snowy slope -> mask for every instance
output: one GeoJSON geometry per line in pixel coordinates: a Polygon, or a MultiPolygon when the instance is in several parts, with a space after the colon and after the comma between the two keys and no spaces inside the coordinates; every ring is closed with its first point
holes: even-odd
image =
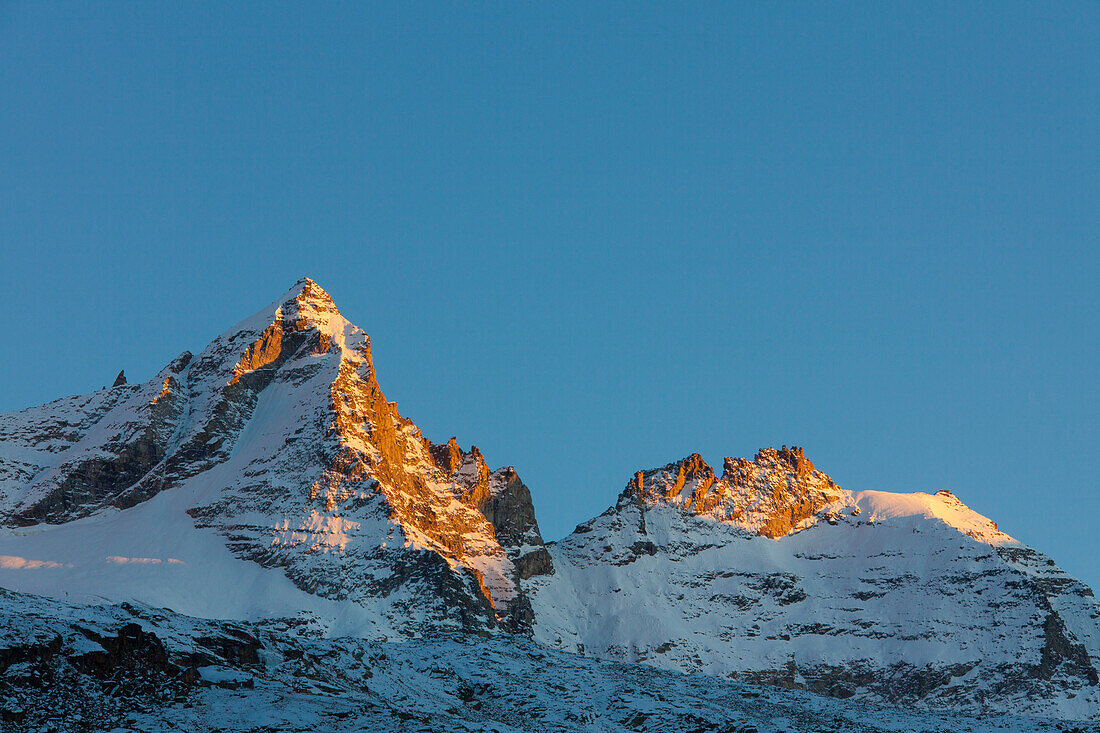
{"type": "Polygon", "coordinates": [[[723,733],[936,733],[1051,733],[1070,730],[1097,733],[1100,724],[1059,723],[1024,717],[981,718],[890,709],[803,693],[596,660],[547,649],[519,637],[484,638],[452,633],[428,640],[382,643],[355,638],[317,638],[310,628],[275,620],[260,624],[213,622],[142,606],[79,606],[0,590],[0,731],[50,730],[59,733],[90,730],[205,733],[209,731],[371,731],[624,732],[713,731],[723,733]]]}
{"type": "Polygon", "coordinates": [[[532,596],[536,617],[535,638],[546,644],[607,659],[811,690],[838,697],[856,696],[887,703],[1073,717],[1100,716],[1096,668],[1100,661],[1100,608],[1090,590],[1038,553],[1009,537],[946,491],[936,495],[844,491],[792,451],[768,449],[751,461],[727,459],[725,476],[718,480],[698,456],[635,476],[616,505],[550,548],[557,574],[537,580],[532,596]]]}

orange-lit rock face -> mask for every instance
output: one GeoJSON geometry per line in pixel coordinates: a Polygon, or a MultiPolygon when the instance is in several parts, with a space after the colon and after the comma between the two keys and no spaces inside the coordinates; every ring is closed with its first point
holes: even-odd
{"type": "Polygon", "coordinates": [[[531,507],[529,493],[511,473],[492,474],[476,446],[464,452],[454,438],[438,447],[422,436],[416,426],[398,413],[394,404],[387,401],[370,371],[364,380],[362,371],[346,363],[332,386],[333,427],[342,447],[337,470],[329,472],[330,482],[323,487],[323,511],[339,515],[342,507],[354,502],[365,478],[375,483],[374,491],[383,499],[388,520],[401,529],[407,545],[439,553],[451,567],[469,572],[487,603],[498,615],[509,610],[518,596],[517,577],[525,577],[524,568],[532,562],[517,551],[525,545],[542,545],[531,507]],[[523,494],[514,508],[508,502],[516,492],[523,494]]]}
{"type": "Polygon", "coordinates": [[[476,447],[464,452],[454,438],[438,447],[422,436],[418,428],[398,413],[396,405],[385,398],[374,376],[369,350],[365,346],[356,356],[345,359],[331,388],[332,432],[341,447],[325,482],[317,487],[319,510],[339,517],[343,508],[358,502],[365,482],[371,482],[374,494],[382,498],[389,522],[401,529],[407,545],[439,553],[452,568],[461,568],[470,573],[490,607],[499,613],[509,608],[517,596],[516,576],[524,574],[515,564],[524,558],[509,549],[542,544],[526,489],[511,472],[492,473],[476,447]],[[522,495],[513,508],[509,501],[518,492],[522,495]]]}
{"type": "Polygon", "coordinates": [[[784,446],[780,449],[761,449],[752,461],[741,458],[725,458],[723,475],[719,479],[698,453],[654,471],[637,473],[625,492],[648,504],[665,504],[678,506],[694,515],[740,525],[757,534],[771,538],[783,537],[843,495],[840,489],[826,474],[816,470],[800,448],[784,446]]]}
{"type": "Polygon", "coordinates": [[[236,384],[244,374],[263,367],[275,361],[281,353],[283,333],[281,320],[275,320],[254,343],[250,344],[236,366],[234,376],[229,384],[236,384]]]}
{"type": "Polygon", "coordinates": [[[156,397],[152,400],[152,404],[156,404],[162,400],[171,393],[175,383],[175,381],[172,376],[166,376],[163,382],[161,390],[156,397]]]}
{"type": "MultiPolygon", "coordinates": [[[[331,298],[321,287],[309,280],[305,280],[301,289],[294,298],[285,303],[275,311],[274,319],[253,342],[249,343],[234,368],[234,374],[228,385],[237,384],[246,375],[272,365],[291,354],[283,354],[287,350],[297,350],[307,343],[307,353],[315,356],[328,353],[333,344],[334,334],[332,330],[338,323],[344,323],[331,298]]],[[[369,365],[369,338],[363,350],[369,365]]]]}
{"type": "Polygon", "coordinates": [[[461,466],[463,458],[463,453],[457,442],[456,438],[452,437],[447,443],[441,446],[431,446],[431,454],[435,463],[439,469],[447,473],[450,473],[456,470],[461,466]]]}

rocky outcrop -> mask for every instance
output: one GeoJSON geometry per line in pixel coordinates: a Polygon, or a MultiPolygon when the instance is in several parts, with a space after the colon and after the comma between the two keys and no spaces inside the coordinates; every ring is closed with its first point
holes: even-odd
{"type": "Polygon", "coordinates": [[[446,444],[440,445],[429,445],[429,451],[437,468],[447,474],[452,474],[458,470],[463,463],[465,456],[456,439],[453,435],[446,444]]]}
{"type": "Polygon", "coordinates": [[[816,470],[801,448],[784,446],[778,449],[760,449],[752,461],[741,458],[725,458],[723,474],[719,479],[698,453],[658,469],[637,472],[622,495],[650,505],[675,505],[694,515],[739,524],[756,533],[773,539],[784,536],[813,518],[827,506],[841,498],[840,487],[824,474],[816,470]]]}
{"type": "MultiPolygon", "coordinates": [[[[69,450],[61,454],[59,466],[39,472],[24,490],[24,500],[5,517],[6,524],[26,526],[42,523],[60,523],[86,516],[106,507],[127,508],[153,495],[166,484],[155,479],[155,470],[168,456],[170,442],[185,408],[186,399],[179,389],[177,378],[191,357],[186,353],[175,360],[157,376],[161,381],[160,393],[154,393],[151,384],[144,385],[129,393],[126,399],[95,421],[86,424],[86,431],[69,450]]],[[[121,392],[118,384],[110,392],[121,392]]]]}
{"type": "Polygon", "coordinates": [[[1092,663],[1086,646],[1069,637],[1063,618],[1052,609],[1047,615],[1043,623],[1044,642],[1042,647],[1040,662],[1035,671],[1036,675],[1046,680],[1052,679],[1057,672],[1068,667],[1070,673],[1084,677],[1090,685],[1096,686],[1100,680],[1096,667],[1092,663]]]}
{"type": "Polygon", "coordinates": [[[264,643],[243,624],[190,619],[125,604],[103,607],[74,606],[27,595],[0,590],[0,730],[113,730],[138,711],[153,711],[175,704],[187,704],[202,688],[251,689],[253,675],[264,666],[260,655],[264,643]]]}

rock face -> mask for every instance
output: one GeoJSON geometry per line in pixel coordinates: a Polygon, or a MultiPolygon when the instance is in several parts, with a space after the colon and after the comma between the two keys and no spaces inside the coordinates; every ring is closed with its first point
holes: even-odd
{"type": "Polygon", "coordinates": [[[106,394],[61,402],[0,418],[0,432],[16,450],[0,453],[4,523],[12,527],[59,524],[141,504],[169,489],[191,495],[187,513],[198,527],[217,531],[235,556],[283,571],[296,586],[310,594],[372,606],[379,602],[395,631],[419,632],[436,623],[483,631],[500,625],[521,630],[531,621],[519,581],[552,570],[534,516],[529,492],[512,468],[491,471],[476,447],[464,452],[454,439],[444,446],[435,446],[386,399],[378,385],[367,335],[341,317],[326,291],[304,279],[282,298],[216,339],[196,358],[185,352],[145,385],[117,385],[106,394]]]}
{"type": "Polygon", "coordinates": [[[801,448],[783,446],[780,450],[766,449],[759,451],[751,462],[743,458],[725,458],[722,477],[716,478],[713,470],[698,453],[659,469],[638,472],[624,493],[648,505],[667,505],[680,507],[693,515],[737,524],[763,536],[775,539],[812,520],[821,509],[841,497],[841,490],[829,477],[819,471],[806,459],[801,448]]]}
{"type": "Polygon", "coordinates": [[[1100,711],[1096,669],[1100,664],[1100,608],[1091,591],[1040,554],[1012,539],[946,491],[936,495],[845,491],[811,465],[800,449],[760,450],[753,461],[727,458],[721,479],[697,455],[633,476],[614,507],[548,548],[557,574],[535,580],[532,594],[536,639],[546,644],[603,658],[796,688],[841,698],[853,696],[887,704],[1087,717],[1100,711]]]}

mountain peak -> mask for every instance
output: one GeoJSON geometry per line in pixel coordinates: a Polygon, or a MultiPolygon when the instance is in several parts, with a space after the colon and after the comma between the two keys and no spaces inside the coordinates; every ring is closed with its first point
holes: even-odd
{"type": "Polygon", "coordinates": [[[308,277],[302,277],[275,303],[290,313],[283,313],[293,318],[297,316],[299,320],[316,320],[316,315],[325,314],[341,316],[331,296],[324,288],[308,277]]]}
{"type": "MultiPolygon", "coordinates": [[[[468,628],[521,627],[530,622],[519,581],[553,571],[535,521],[529,491],[510,468],[492,471],[476,446],[463,451],[456,439],[437,447],[385,397],[376,379],[368,335],[340,315],[328,293],[310,278],[301,279],[281,297],[213,340],[195,359],[184,353],[149,382],[104,392],[105,403],[67,450],[45,455],[24,481],[4,483],[5,476],[14,474],[0,454],[0,523],[22,526],[44,523],[61,524],[101,512],[133,508],[168,490],[188,525],[221,533],[235,558],[282,570],[291,583],[311,595],[366,604],[392,604],[392,614],[376,623],[409,630],[421,621],[468,628]]],[[[45,442],[32,431],[28,431],[29,445],[45,442]]],[[[70,425],[78,419],[63,414],[56,419],[70,425]]]]}
{"type": "Polygon", "coordinates": [[[299,279],[291,289],[290,293],[294,293],[294,299],[300,302],[305,302],[322,303],[329,306],[335,305],[329,293],[315,281],[308,277],[304,277],[299,279]]]}
{"type": "Polygon", "coordinates": [[[326,313],[339,316],[340,314],[330,294],[321,286],[309,277],[301,277],[278,298],[265,308],[237,325],[236,330],[245,330],[254,327],[257,319],[268,324],[275,316],[296,320],[299,314],[307,318],[318,313],[326,313]]]}
{"type": "Polygon", "coordinates": [[[645,504],[677,506],[692,514],[741,526],[757,534],[775,539],[790,533],[812,518],[825,507],[843,496],[840,487],[825,474],[815,469],[800,447],[783,445],[780,449],[768,448],[759,450],[752,461],[742,458],[725,457],[723,474],[719,479],[698,452],[660,468],[637,472],[623,493],[645,504]]]}
{"type": "Polygon", "coordinates": [[[535,640],[586,655],[720,676],[903,705],[961,707],[985,713],[997,709],[1027,710],[1043,716],[1095,716],[1100,707],[1096,620],[1100,615],[1093,593],[1042,555],[1009,537],[950,493],[847,492],[811,464],[801,448],[784,446],[759,450],[752,459],[727,457],[720,478],[697,453],[634,476],[616,505],[548,548],[556,574],[534,579],[535,640]]]}

